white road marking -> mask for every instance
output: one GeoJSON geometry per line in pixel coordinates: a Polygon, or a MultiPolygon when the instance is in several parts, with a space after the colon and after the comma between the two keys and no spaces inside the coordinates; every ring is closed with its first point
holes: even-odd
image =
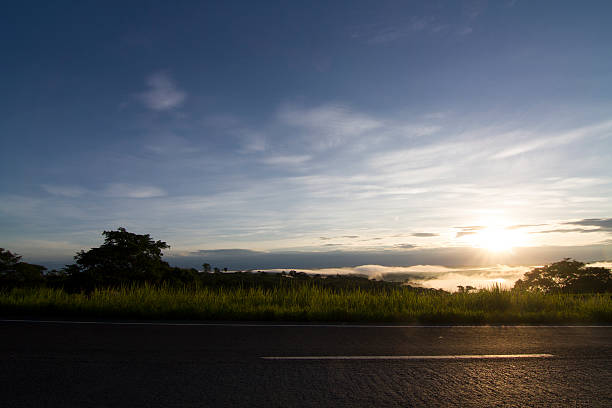
{"type": "Polygon", "coordinates": [[[471,359],[505,359],[528,358],[550,358],[555,356],[551,354],[502,354],[500,355],[492,354],[486,355],[407,355],[385,356],[275,356],[261,357],[262,359],[269,360],[448,360],[471,359]]]}
{"type": "Polygon", "coordinates": [[[111,321],[80,321],[58,320],[16,319],[0,319],[0,323],[14,323],[69,324],[76,325],[80,324],[103,325],[114,325],[127,326],[131,325],[152,326],[196,326],[219,327],[269,327],[316,328],[471,328],[494,327],[499,328],[503,327],[524,328],[612,328],[612,325],[510,325],[412,325],[408,324],[398,325],[388,324],[384,325],[378,324],[330,324],[322,323],[320,324],[308,323],[301,324],[297,323],[268,323],[264,322],[258,323],[240,323],[186,322],[165,322],[111,321]]]}

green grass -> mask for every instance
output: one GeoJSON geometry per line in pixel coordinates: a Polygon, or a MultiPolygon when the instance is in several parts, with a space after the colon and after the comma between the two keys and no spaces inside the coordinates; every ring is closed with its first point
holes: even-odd
{"type": "Polygon", "coordinates": [[[212,320],[323,321],[359,321],[453,324],[533,324],[612,323],[612,296],[608,294],[583,295],[534,293],[505,291],[494,288],[474,293],[423,293],[401,289],[385,292],[356,290],[334,291],[324,288],[308,286],[268,289],[250,288],[246,289],[182,288],[142,286],[117,289],[99,289],[87,294],[71,294],[59,289],[42,288],[22,289],[0,292],[0,316],[90,317],[95,318],[212,320]]]}

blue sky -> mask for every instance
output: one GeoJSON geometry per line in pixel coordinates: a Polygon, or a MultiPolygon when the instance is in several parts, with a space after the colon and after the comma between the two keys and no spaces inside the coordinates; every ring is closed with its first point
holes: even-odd
{"type": "Polygon", "coordinates": [[[0,40],[3,57],[0,66],[0,169],[0,245],[39,263],[68,262],[76,250],[99,245],[101,231],[122,227],[167,241],[173,247],[169,254],[177,264],[199,265],[205,259],[221,260],[237,267],[342,267],[368,263],[386,265],[549,262],[566,256],[612,259],[612,140],[612,103],[611,2],[516,1],[344,2],[49,2],[4,2],[0,16],[0,40]]]}

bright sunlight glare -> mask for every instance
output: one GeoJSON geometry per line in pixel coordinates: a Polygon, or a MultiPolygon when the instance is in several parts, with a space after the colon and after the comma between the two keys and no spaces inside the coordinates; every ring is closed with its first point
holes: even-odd
{"type": "Polygon", "coordinates": [[[488,227],[474,235],[475,246],[486,249],[493,252],[510,252],[514,247],[522,244],[521,236],[517,231],[496,227],[488,227]]]}
{"type": "Polygon", "coordinates": [[[473,247],[485,249],[491,252],[511,252],[514,247],[523,246],[527,246],[529,239],[527,235],[519,230],[514,228],[508,227],[508,224],[499,222],[499,220],[493,221],[489,220],[489,222],[481,223],[485,227],[466,237],[465,241],[473,247]]]}

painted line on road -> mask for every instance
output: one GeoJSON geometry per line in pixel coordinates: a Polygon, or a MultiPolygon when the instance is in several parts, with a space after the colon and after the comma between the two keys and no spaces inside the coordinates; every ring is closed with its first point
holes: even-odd
{"type": "Polygon", "coordinates": [[[216,327],[268,327],[281,328],[285,327],[289,328],[471,328],[494,327],[533,328],[612,328],[612,325],[510,325],[512,324],[504,325],[395,325],[389,324],[385,325],[375,324],[329,324],[323,323],[319,324],[307,323],[303,324],[295,323],[289,323],[285,324],[281,323],[216,323],[194,322],[149,322],[127,321],[123,322],[111,321],[79,321],[57,320],[17,319],[0,319],[0,323],[24,323],[47,324],[92,325],[110,325],[129,326],[133,325],[142,326],[193,326],[216,327]]]}
{"type": "Polygon", "coordinates": [[[550,358],[555,356],[551,354],[503,354],[499,355],[495,354],[489,354],[487,355],[408,355],[386,356],[275,356],[261,357],[261,359],[268,360],[451,360],[474,359],[507,359],[530,358],[550,358]]]}

